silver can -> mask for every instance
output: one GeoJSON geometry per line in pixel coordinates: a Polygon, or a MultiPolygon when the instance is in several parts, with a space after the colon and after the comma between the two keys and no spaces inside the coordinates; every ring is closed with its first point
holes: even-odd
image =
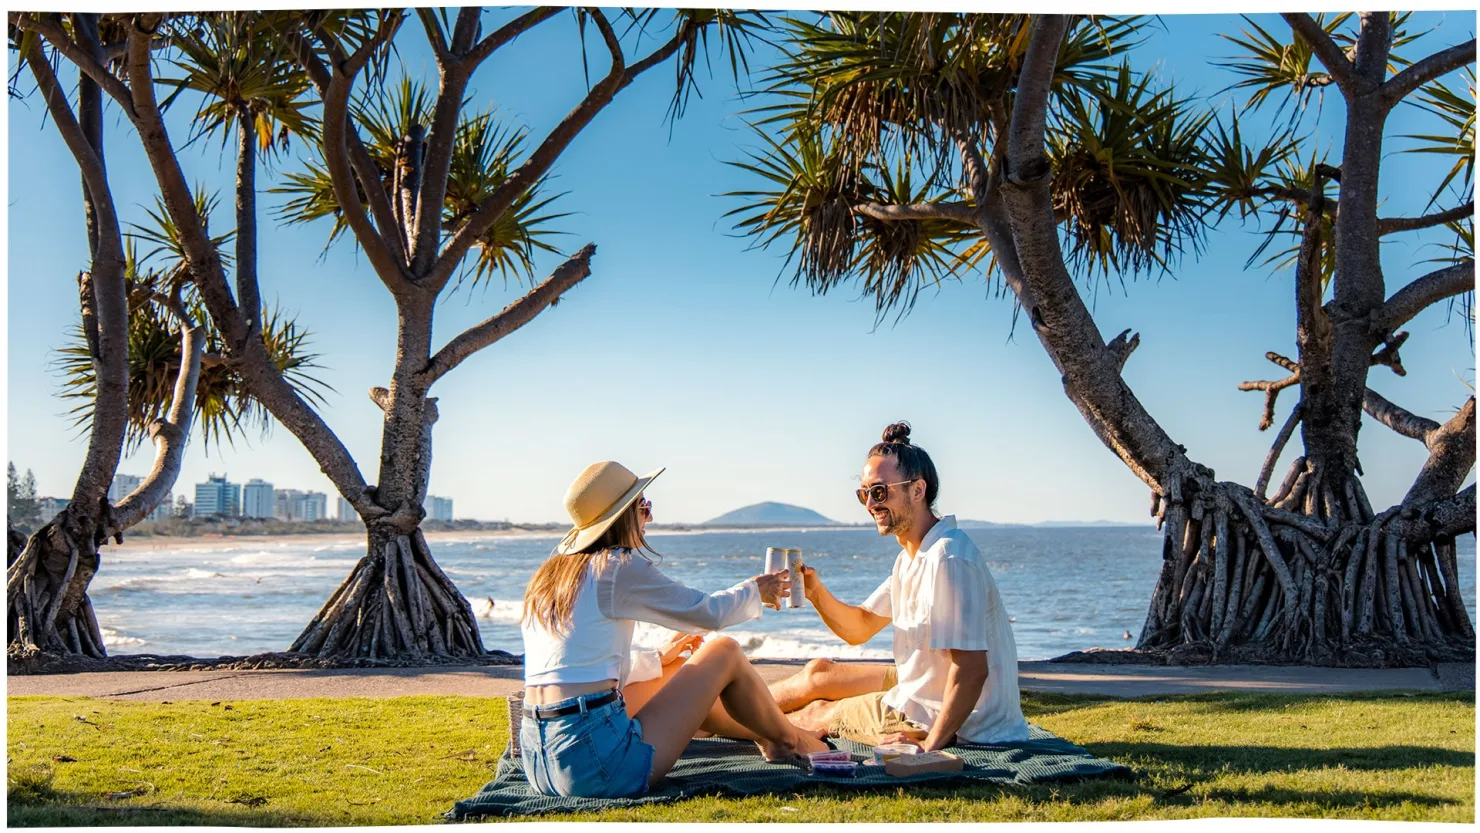
{"type": "Polygon", "coordinates": [[[806,601],[804,590],[802,549],[786,549],[787,565],[790,571],[790,580],[789,607],[794,608],[805,607],[806,601]]]}
{"type": "Polygon", "coordinates": [[[777,572],[788,568],[787,556],[788,550],[782,548],[770,547],[766,552],[764,569],[763,572],[768,574],[777,572]]]}

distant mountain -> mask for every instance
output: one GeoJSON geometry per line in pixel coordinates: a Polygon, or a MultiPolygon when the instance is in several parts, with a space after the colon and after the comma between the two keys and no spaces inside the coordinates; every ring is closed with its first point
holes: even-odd
{"type": "Polygon", "coordinates": [[[832,526],[840,524],[812,510],[803,507],[773,502],[764,502],[733,510],[703,523],[701,526],[832,526]]]}

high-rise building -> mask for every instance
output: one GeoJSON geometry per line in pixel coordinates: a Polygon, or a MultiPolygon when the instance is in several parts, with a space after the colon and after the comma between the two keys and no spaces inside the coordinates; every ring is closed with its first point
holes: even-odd
{"type": "Polygon", "coordinates": [[[171,517],[173,513],[173,496],[172,491],[167,493],[159,504],[146,516],[146,520],[154,521],[167,519],[171,517]]]}
{"type": "Polygon", "coordinates": [[[337,519],[341,521],[360,520],[358,515],[351,503],[341,496],[337,497],[337,519]]]}
{"type": "Polygon", "coordinates": [[[240,515],[241,499],[241,485],[228,482],[225,476],[211,474],[206,483],[196,484],[193,516],[198,518],[215,516],[232,517],[240,515]]]}
{"type": "Polygon", "coordinates": [[[278,520],[289,521],[298,519],[295,515],[295,502],[299,500],[303,494],[300,490],[288,489],[275,489],[274,515],[278,520]]]}
{"type": "Polygon", "coordinates": [[[49,522],[67,506],[70,502],[70,498],[42,497],[38,499],[37,504],[40,515],[40,522],[43,524],[49,522]]]}
{"type": "Polygon", "coordinates": [[[427,520],[446,521],[453,521],[453,502],[451,498],[439,497],[427,495],[424,505],[427,520]]]}
{"type": "Polygon", "coordinates": [[[171,515],[176,518],[192,518],[194,506],[183,493],[175,499],[175,503],[171,515]]]}
{"type": "Polygon", "coordinates": [[[315,521],[327,519],[327,495],[321,492],[284,489],[275,491],[275,509],[274,516],[283,521],[315,521]]]}
{"type": "Polygon", "coordinates": [[[242,489],[242,508],[241,513],[243,517],[258,518],[273,518],[276,510],[274,489],[272,484],[259,479],[253,478],[242,489]]]}
{"type": "Polygon", "coordinates": [[[144,479],[140,476],[124,474],[115,474],[107,494],[107,498],[110,503],[115,505],[125,497],[140,486],[144,479]]]}

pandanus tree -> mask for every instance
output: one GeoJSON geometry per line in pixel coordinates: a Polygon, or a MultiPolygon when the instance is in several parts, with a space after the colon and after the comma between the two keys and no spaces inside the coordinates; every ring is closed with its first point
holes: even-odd
{"type": "MultiPolygon", "coordinates": [[[[153,222],[125,233],[108,179],[103,138],[103,96],[96,79],[81,77],[75,106],[68,98],[41,35],[13,25],[10,44],[19,57],[11,94],[28,94],[20,79],[26,73],[82,173],[82,194],[89,249],[88,266],[78,277],[81,321],[70,344],[61,349],[58,367],[64,378],[62,397],[78,401],[71,414],[90,442],[69,506],[33,534],[8,559],[8,647],[13,654],[40,651],[104,658],[106,649],[87,590],[101,564],[100,547],[140,521],[168,495],[178,476],[184,450],[193,427],[199,425],[207,443],[231,438],[262,413],[236,375],[216,359],[220,340],[194,295],[184,263],[170,256],[173,226],[159,213],[152,213],[153,222]],[[123,453],[148,440],[156,450],[150,472],[135,490],[112,505],[106,496],[123,453]],[[160,268],[149,268],[136,253],[138,242],[153,243],[160,268]]],[[[64,33],[77,48],[105,66],[117,59],[118,25],[95,14],[39,15],[33,19],[49,30],[64,33]]],[[[268,329],[275,359],[302,381],[313,357],[305,353],[306,336],[292,321],[274,315],[268,329]]],[[[194,206],[205,224],[209,203],[202,199],[194,206]]]]}
{"type": "Polygon", "coordinates": [[[1476,459],[1473,396],[1444,424],[1412,414],[1368,389],[1367,374],[1380,364],[1402,374],[1403,326],[1427,306],[1472,298],[1474,89],[1455,89],[1445,79],[1475,64],[1474,40],[1409,61],[1405,17],[1375,12],[1326,18],[1286,13],[1286,40],[1254,25],[1228,39],[1239,54],[1228,63],[1244,109],[1223,109],[1156,84],[1128,62],[1143,23],[1135,19],[983,14],[839,13],[786,21],[788,37],[766,88],[776,102],[757,111],[763,148],[739,163],[763,183],[732,213],[740,231],[790,254],[796,282],[820,293],[853,282],[874,298],[879,312],[908,309],[922,286],[979,266],[998,278],[1062,375],[1063,389],[1098,438],[1152,491],[1152,511],[1163,534],[1163,564],[1137,647],[1180,660],[1398,664],[1473,656],[1474,632],[1459,592],[1454,536],[1475,529],[1475,486],[1461,488],[1476,459]],[[1085,302],[1085,290],[1107,275],[1176,270],[1181,254],[1200,251],[1207,230],[1228,217],[1267,219],[1265,244],[1293,243],[1268,261],[1293,266],[1297,354],[1268,356],[1289,375],[1240,387],[1267,393],[1261,428],[1272,427],[1278,391],[1293,389],[1297,398],[1253,487],[1218,479],[1161,427],[1121,374],[1140,338],[1128,330],[1106,339],[1085,302]],[[1379,177],[1399,108],[1417,105],[1441,117],[1443,135],[1411,135],[1407,150],[1451,154],[1456,162],[1433,197],[1450,203],[1423,217],[1382,216],[1379,177]],[[1374,512],[1363,487],[1356,443],[1364,414],[1428,447],[1429,457],[1400,504],[1374,512]],[[1393,284],[1378,257],[1383,238],[1447,225],[1455,234],[1445,264],[1393,284]],[[1304,104],[1322,92],[1340,94],[1346,110],[1339,156],[1326,160],[1297,124],[1304,104]],[[1280,102],[1298,119],[1262,144],[1245,139],[1250,113],[1280,102]],[[1298,427],[1303,450],[1271,495],[1273,468],[1298,427]]]}
{"type": "Polygon", "coordinates": [[[679,117],[713,42],[740,72],[753,32],[766,24],[762,15],[712,10],[626,11],[615,21],[603,10],[547,8],[499,13],[505,22],[485,32],[483,8],[465,8],[400,10],[106,15],[118,32],[115,66],[87,51],[73,33],[44,16],[12,15],[13,26],[37,35],[111,97],[138,134],[169,218],[177,227],[188,275],[221,340],[223,358],[270,415],[298,439],[367,526],[367,553],[292,645],[292,650],[324,657],[475,656],[486,653],[470,606],[439,568],[420,529],[432,455],[436,400],[428,395],[436,381],[482,350],[523,326],[590,275],[595,246],[587,243],[507,307],[433,349],[435,304],[461,280],[486,280],[497,274],[531,279],[535,254],[550,250],[547,177],[570,143],[637,77],[663,64],[673,69],[676,86],[669,115],[679,117]],[[203,119],[251,123],[263,140],[261,112],[231,99],[233,87],[216,83],[224,66],[253,66],[218,54],[227,48],[262,58],[257,76],[308,91],[317,117],[303,170],[283,174],[272,190],[284,194],[282,220],[331,222],[330,239],[350,239],[397,306],[396,353],[386,386],[371,388],[370,398],[383,414],[381,454],[372,485],[331,428],[273,361],[248,302],[259,297],[255,250],[256,191],[249,166],[238,166],[236,255],[230,269],[200,220],[178,150],[167,130],[158,91],[170,86],[155,74],[158,54],[187,69],[185,85],[220,103],[203,119]],[[606,69],[562,120],[539,138],[503,123],[491,109],[473,107],[467,92],[478,69],[521,34],[574,14],[583,38],[593,32],[606,69]],[[436,62],[436,86],[389,79],[390,55],[417,28],[436,62]]]}

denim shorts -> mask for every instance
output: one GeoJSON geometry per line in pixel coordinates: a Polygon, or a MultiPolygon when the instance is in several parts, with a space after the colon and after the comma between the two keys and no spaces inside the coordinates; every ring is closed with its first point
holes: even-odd
{"type": "MultiPolygon", "coordinates": [[[[521,724],[520,740],[526,776],[534,790],[542,794],[581,797],[618,797],[639,795],[646,792],[653,764],[654,748],[643,741],[640,721],[627,715],[624,702],[620,697],[613,701],[578,713],[547,719],[524,717],[521,724]]],[[[548,707],[580,705],[600,693],[576,697],[544,705],[548,707]]]]}

